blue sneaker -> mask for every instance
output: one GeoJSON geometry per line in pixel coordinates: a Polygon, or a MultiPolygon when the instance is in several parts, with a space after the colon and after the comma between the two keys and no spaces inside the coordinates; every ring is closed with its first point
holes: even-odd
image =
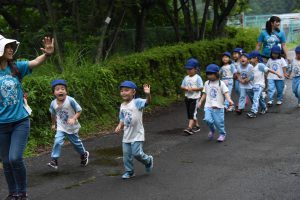
{"type": "Polygon", "coordinates": [[[135,176],[135,175],[133,171],[131,172],[126,172],[122,175],[122,179],[129,179],[135,176]]]}
{"type": "Polygon", "coordinates": [[[153,168],[154,162],[153,156],[149,155],[151,156],[149,156],[150,160],[149,164],[145,165],[145,168],[146,172],[150,173],[151,172],[153,168]]]}

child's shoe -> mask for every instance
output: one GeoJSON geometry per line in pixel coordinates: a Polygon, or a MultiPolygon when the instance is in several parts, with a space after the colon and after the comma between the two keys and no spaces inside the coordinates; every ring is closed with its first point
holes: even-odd
{"type": "Polygon", "coordinates": [[[270,108],[271,107],[273,106],[273,101],[268,101],[267,104],[270,108]]]}
{"type": "Polygon", "coordinates": [[[126,172],[122,175],[122,179],[129,179],[135,176],[135,175],[133,171],[131,172],[126,172]]]}
{"type": "Polygon", "coordinates": [[[282,101],[277,101],[277,105],[282,105],[282,101]]]}
{"type": "Polygon", "coordinates": [[[192,129],[192,131],[193,133],[198,132],[201,130],[199,126],[194,126],[192,129]]]}
{"type": "Polygon", "coordinates": [[[243,109],[236,109],[236,113],[239,115],[241,115],[243,111],[243,109]]]}
{"type": "Polygon", "coordinates": [[[267,110],[268,110],[267,107],[265,109],[261,109],[260,115],[261,114],[263,114],[261,115],[266,114],[267,110]]]}
{"type": "Polygon", "coordinates": [[[151,173],[154,165],[154,161],[153,156],[149,155],[151,156],[149,156],[150,160],[149,164],[145,165],[145,168],[146,172],[150,173],[150,171],[151,173]]]}
{"type": "Polygon", "coordinates": [[[46,165],[56,170],[58,169],[58,163],[57,159],[52,159],[51,162],[50,162],[46,165]]]}
{"type": "Polygon", "coordinates": [[[233,112],[235,110],[234,106],[230,106],[225,110],[228,112],[233,112]]]}
{"type": "Polygon", "coordinates": [[[29,198],[27,194],[28,193],[24,193],[20,195],[19,195],[17,200],[29,200],[29,198]]]}
{"type": "Polygon", "coordinates": [[[7,200],[18,200],[18,195],[14,194],[10,194],[4,199],[7,200]]]}
{"type": "Polygon", "coordinates": [[[257,116],[254,112],[250,112],[246,114],[248,115],[247,116],[250,118],[256,118],[257,116]]]}
{"type": "Polygon", "coordinates": [[[208,134],[208,140],[213,140],[214,136],[214,132],[210,131],[208,134]]]}
{"type": "Polygon", "coordinates": [[[186,128],[184,131],[185,133],[189,135],[193,135],[194,133],[192,129],[193,128],[186,128]]]}
{"type": "Polygon", "coordinates": [[[226,136],[224,135],[220,135],[217,140],[219,142],[221,142],[225,141],[226,136]]]}
{"type": "Polygon", "coordinates": [[[82,155],[81,156],[81,166],[87,166],[89,161],[89,152],[87,151],[82,155]]]}

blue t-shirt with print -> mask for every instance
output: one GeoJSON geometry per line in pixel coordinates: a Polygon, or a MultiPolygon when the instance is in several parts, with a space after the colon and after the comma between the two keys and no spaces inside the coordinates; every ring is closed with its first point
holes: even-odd
{"type": "Polygon", "coordinates": [[[286,39],[285,34],[283,31],[278,32],[276,31],[272,32],[270,36],[266,30],[263,30],[259,36],[258,38],[258,42],[261,42],[263,45],[262,51],[262,55],[267,56],[265,57],[270,57],[271,52],[271,48],[275,45],[281,44],[282,43],[286,43],[286,39]]]}
{"type": "MultiPolygon", "coordinates": [[[[16,122],[29,116],[23,105],[24,103],[23,96],[23,92],[21,84],[17,76],[12,76],[10,67],[6,65],[5,69],[0,69],[0,123],[5,123],[16,122]]],[[[18,61],[14,64],[18,69],[22,78],[27,75],[31,73],[31,69],[29,67],[28,61],[18,61]]]]}

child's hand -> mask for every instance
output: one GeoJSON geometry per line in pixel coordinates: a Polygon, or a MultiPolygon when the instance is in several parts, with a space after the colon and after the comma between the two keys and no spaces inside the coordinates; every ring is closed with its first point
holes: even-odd
{"type": "Polygon", "coordinates": [[[69,118],[67,122],[67,124],[72,125],[74,125],[76,121],[74,118],[69,118]]]}
{"type": "Polygon", "coordinates": [[[230,106],[233,106],[234,104],[234,103],[230,98],[230,101],[228,101],[230,106]]]}
{"type": "Polygon", "coordinates": [[[144,91],[145,94],[150,94],[150,85],[146,84],[143,85],[144,91]]]}
{"type": "Polygon", "coordinates": [[[56,131],[56,125],[51,125],[51,129],[52,131],[56,131]]]}
{"type": "Polygon", "coordinates": [[[291,77],[289,75],[285,73],[284,76],[285,78],[289,79],[291,77]]]}
{"type": "Polygon", "coordinates": [[[276,76],[277,74],[278,78],[282,79],[281,78],[283,77],[281,75],[277,73],[276,76]]]}
{"type": "Polygon", "coordinates": [[[120,125],[118,125],[115,129],[115,133],[119,135],[121,131],[122,126],[120,125]]]}

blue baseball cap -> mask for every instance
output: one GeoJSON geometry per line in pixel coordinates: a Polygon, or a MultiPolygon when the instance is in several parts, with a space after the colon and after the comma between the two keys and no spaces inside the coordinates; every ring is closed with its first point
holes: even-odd
{"type": "Polygon", "coordinates": [[[194,58],[189,58],[191,59],[188,59],[185,65],[185,68],[188,69],[192,69],[198,67],[199,67],[199,61],[198,60],[194,58]]]}
{"type": "Polygon", "coordinates": [[[206,73],[218,73],[219,71],[219,66],[215,64],[209,64],[206,68],[206,73]]]}
{"type": "Polygon", "coordinates": [[[300,53],[300,45],[296,47],[295,50],[296,53],[300,53]]]}
{"type": "Polygon", "coordinates": [[[250,58],[249,54],[244,52],[244,54],[243,52],[241,56],[244,56],[249,59],[250,58]]]}
{"type": "Polygon", "coordinates": [[[281,54],[281,50],[280,46],[276,45],[274,45],[271,49],[271,53],[281,54]]]}
{"type": "Polygon", "coordinates": [[[259,63],[260,62],[264,62],[263,61],[262,57],[259,51],[253,51],[249,53],[249,58],[258,58],[259,63]]]}
{"type": "Polygon", "coordinates": [[[227,57],[231,58],[231,53],[229,52],[225,52],[224,51],[223,56],[227,56],[227,57]]]}
{"type": "Polygon", "coordinates": [[[121,83],[119,87],[119,88],[124,87],[135,89],[137,89],[137,87],[135,83],[131,81],[125,81],[121,83]]]}
{"type": "Polygon", "coordinates": [[[67,87],[67,82],[65,80],[61,79],[55,79],[57,80],[53,80],[51,83],[51,87],[53,88],[58,85],[65,85],[63,86],[67,87]]]}
{"type": "Polygon", "coordinates": [[[234,49],[233,52],[235,52],[241,54],[243,53],[243,49],[238,47],[234,49]]]}

